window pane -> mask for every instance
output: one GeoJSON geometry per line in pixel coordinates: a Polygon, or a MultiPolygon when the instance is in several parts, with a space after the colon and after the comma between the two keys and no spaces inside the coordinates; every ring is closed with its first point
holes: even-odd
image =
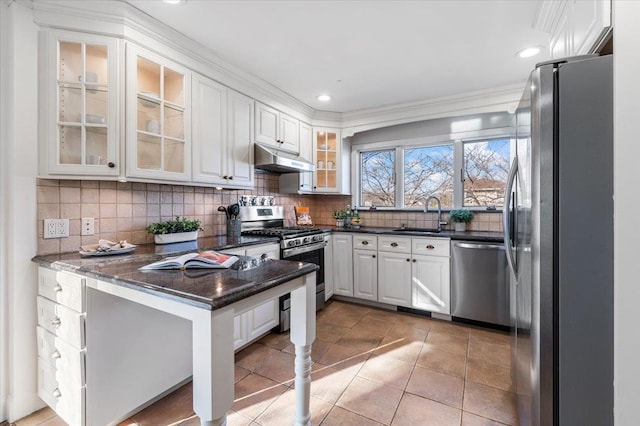
{"type": "Polygon", "coordinates": [[[476,206],[502,206],[506,182],[509,172],[511,153],[510,147],[511,143],[510,139],[501,139],[488,141],[464,143],[464,167],[463,171],[464,185],[464,196],[463,205],[471,207],[476,206]]]}
{"type": "Polygon", "coordinates": [[[440,198],[442,207],[453,207],[453,184],[454,162],[453,157],[454,153],[452,145],[425,147],[404,150],[404,207],[423,207],[425,199],[430,195],[434,195],[440,198]]]}
{"type": "Polygon", "coordinates": [[[386,151],[365,152],[361,153],[361,206],[394,206],[395,194],[395,150],[384,150],[386,151]]]}

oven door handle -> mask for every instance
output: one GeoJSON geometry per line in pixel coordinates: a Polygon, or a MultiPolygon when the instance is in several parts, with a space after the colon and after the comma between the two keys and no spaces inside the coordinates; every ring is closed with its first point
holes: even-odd
{"type": "Polygon", "coordinates": [[[320,243],[311,244],[303,246],[296,247],[283,250],[282,255],[283,258],[286,258],[305,253],[322,249],[326,246],[326,242],[318,242],[320,243]]]}

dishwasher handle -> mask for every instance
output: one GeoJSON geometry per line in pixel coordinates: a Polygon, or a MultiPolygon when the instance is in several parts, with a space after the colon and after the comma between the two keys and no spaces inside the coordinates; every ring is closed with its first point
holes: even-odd
{"type": "Polygon", "coordinates": [[[463,248],[469,249],[492,250],[500,250],[504,251],[505,249],[504,245],[500,244],[481,244],[469,243],[457,242],[453,244],[455,245],[453,246],[463,248]]]}

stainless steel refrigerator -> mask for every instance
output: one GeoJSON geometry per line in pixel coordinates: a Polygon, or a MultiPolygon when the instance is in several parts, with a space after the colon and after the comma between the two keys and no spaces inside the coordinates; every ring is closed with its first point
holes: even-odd
{"type": "Polygon", "coordinates": [[[511,271],[510,307],[512,322],[514,353],[512,367],[521,426],[582,425],[613,426],[613,81],[611,56],[595,57],[572,58],[538,65],[531,75],[516,114],[516,151],[505,197],[503,217],[505,234],[505,246],[511,271]]]}

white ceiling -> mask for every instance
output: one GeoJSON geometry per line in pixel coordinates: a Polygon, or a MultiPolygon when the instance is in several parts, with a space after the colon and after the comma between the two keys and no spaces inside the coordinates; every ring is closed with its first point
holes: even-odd
{"type": "Polygon", "coordinates": [[[495,1],[480,0],[418,1],[224,1],[188,0],[178,5],[171,5],[159,0],[128,0],[131,4],[212,50],[220,58],[270,83],[317,110],[343,112],[429,99],[487,89],[525,81],[536,62],[549,59],[548,48],[535,58],[521,59],[515,55],[518,50],[531,45],[549,46],[549,34],[534,30],[533,26],[541,0],[495,1]],[[328,103],[321,103],[315,99],[321,93],[329,93],[334,99],[328,103]]]}

